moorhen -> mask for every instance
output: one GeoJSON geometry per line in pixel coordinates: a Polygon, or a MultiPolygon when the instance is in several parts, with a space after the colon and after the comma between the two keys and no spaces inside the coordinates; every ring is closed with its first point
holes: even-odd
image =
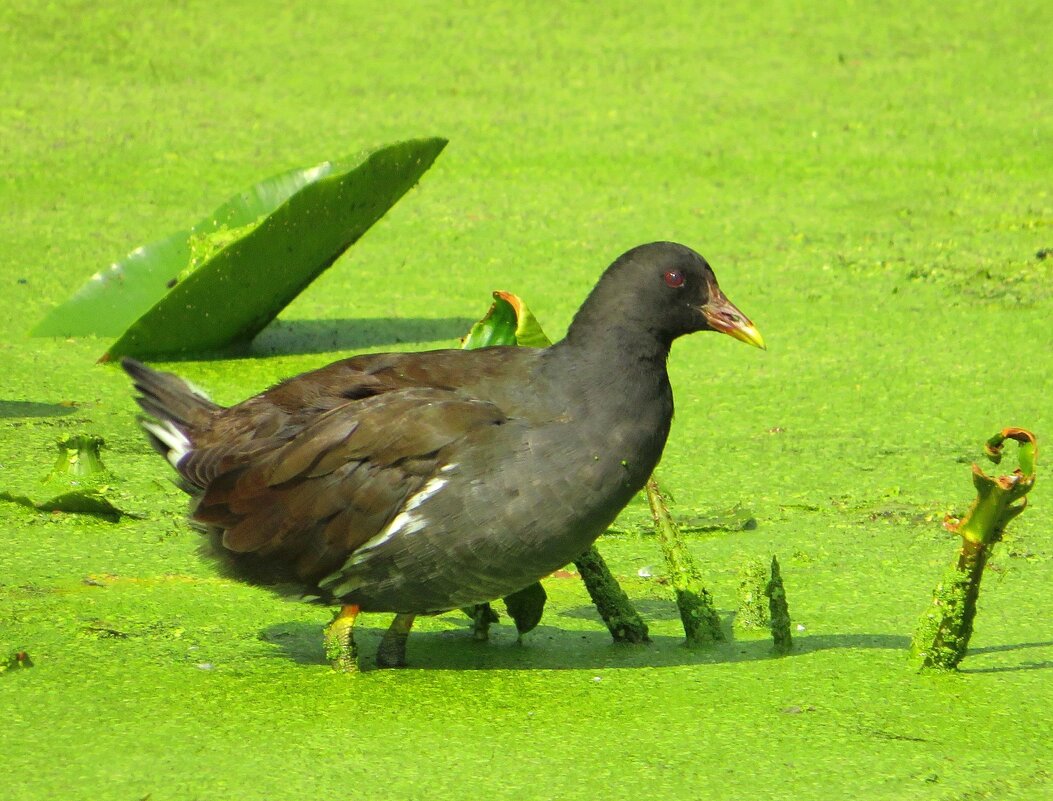
{"type": "Polygon", "coordinates": [[[764,348],[758,329],[722,294],[710,266],[699,254],[680,244],[658,242],[630,249],[607,269],[574,318],[564,339],[545,349],[510,347],[359,355],[292,378],[227,409],[212,402],[175,375],[157,372],[128,357],[121,362],[141,394],[142,425],[155,448],[174,466],[192,499],[190,519],[209,534],[210,548],[228,574],[247,581],[294,590],[342,608],[327,631],[327,653],[335,666],[354,670],[353,622],[359,611],[398,613],[378,650],[378,666],[404,665],[405,641],[415,616],[491,601],[527,586],[582,555],[644,484],[661,456],[674,411],[665,361],[675,337],[711,329],[764,348]]]}

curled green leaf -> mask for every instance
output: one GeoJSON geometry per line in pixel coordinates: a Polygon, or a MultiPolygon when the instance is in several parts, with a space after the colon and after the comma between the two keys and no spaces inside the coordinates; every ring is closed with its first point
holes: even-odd
{"type": "Polygon", "coordinates": [[[536,319],[524,302],[517,296],[509,292],[499,290],[493,292],[494,302],[484,317],[474,324],[462,341],[462,348],[467,349],[504,345],[513,345],[542,348],[552,344],[536,319]]]}
{"type": "Polygon", "coordinates": [[[494,292],[496,302],[503,302],[513,308],[515,319],[515,343],[520,346],[540,348],[547,347],[552,343],[542,329],[539,323],[527,306],[519,297],[511,293],[499,290],[494,292]]]}
{"type": "Polygon", "coordinates": [[[516,326],[515,310],[507,301],[497,298],[495,292],[495,300],[486,314],[472,326],[467,335],[461,341],[462,349],[474,349],[495,346],[508,346],[517,344],[515,332],[516,326]]]}

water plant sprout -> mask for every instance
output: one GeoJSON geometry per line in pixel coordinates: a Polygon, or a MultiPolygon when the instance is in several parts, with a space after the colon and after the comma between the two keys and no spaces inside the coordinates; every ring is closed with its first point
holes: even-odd
{"type": "Polygon", "coordinates": [[[995,477],[985,474],[976,463],[972,464],[972,479],[978,495],[962,518],[946,517],[942,526],[962,539],[958,557],[934,589],[932,602],[920,619],[910,647],[911,665],[918,670],[954,670],[965,656],[973,630],[982,575],[996,543],[1001,540],[1007,524],[1025,510],[1027,503],[1026,496],[1034,486],[1037,445],[1034,434],[1022,428],[1006,428],[985,442],[984,455],[996,465],[1000,463],[1005,440],[1018,441],[1018,467],[1012,474],[995,477]]]}

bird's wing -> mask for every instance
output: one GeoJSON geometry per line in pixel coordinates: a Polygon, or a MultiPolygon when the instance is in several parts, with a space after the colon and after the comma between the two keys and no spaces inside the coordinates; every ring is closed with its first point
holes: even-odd
{"type": "Polygon", "coordinates": [[[289,420],[285,411],[272,410],[277,422],[269,420],[261,404],[255,404],[251,429],[259,435],[234,438],[215,437],[188,452],[177,465],[182,476],[203,489],[192,517],[197,522],[223,530],[222,547],[236,554],[253,554],[289,565],[289,576],[310,582],[338,567],[357,548],[383,530],[415,492],[443,466],[443,449],[488,427],[503,424],[507,418],[495,404],[442,389],[416,387],[389,391],[341,404],[310,417],[289,420]]]}
{"type": "MultiPolygon", "coordinates": [[[[177,469],[193,489],[204,490],[219,476],[253,460],[257,455],[277,450],[293,440],[301,440],[301,433],[310,428],[314,438],[326,435],[339,439],[348,434],[331,421],[356,421],[365,414],[371,417],[370,430],[383,431],[385,424],[384,415],[398,415],[405,404],[443,403],[447,409],[458,400],[474,408],[494,394],[494,382],[485,382],[495,367],[503,367],[509,355],[493,354],[489,363],[465,360],[474,352],[459,350],[442,350],[418,354],[368,354],[343,360],[281,382],[270,389],[228,409],[217,408],[199,425],[185,426],[179,416],[168,410],[173,404],[149,395],[139,403],[150,403],[150,416],[174,424],[178,434],[187,440],[186,454],[178,459],[177,469]],[[464,386],[469,381],[479,386],[464,386]]],[[[146,371],[160,379],[175,379],[182,389],[179,401],[193,392],[182,380],[168,374],[146,371]]],[[[493,402],[507,411],[508,397],[493,402]]],[[[493,349],[520,356],[516,348],[493,349]]],[[[456,425],[459,415],[450,411],[450,424],[456,425]]],[[[309,454],[306,444],[294,453],[309,454]]]]}

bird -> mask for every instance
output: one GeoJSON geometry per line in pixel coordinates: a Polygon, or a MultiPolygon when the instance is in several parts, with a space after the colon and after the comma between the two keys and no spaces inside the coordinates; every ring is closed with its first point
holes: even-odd
{"type": "Polygon", "coordinates": [[[673,242],[653,242],[626,251],[606,269],[573,318],[563,339],[546,348],[504,346],[356,355],[288,379],[231,407],[221,407],[181,378],[125,357],[121,363],[134,382],[145,436],[178,473],[178,483],[191,495],[189,521],[206,534],[204,549],[230,577],[307,597],[339,609],[325,633],[326,653],[335,669],[358,670],[353,625],[360,611],[396,613],[375,657],[378,668],[404,666],[407,639],[415,618],[486,602],[526,588],[583,554],[644,485],[662,455],[675,409],[666,363],[674,339],[697,331],[717,331],[764,350],[765,342],[753,322],[725,297],[708,262],[693,249],[673,242]]]}

